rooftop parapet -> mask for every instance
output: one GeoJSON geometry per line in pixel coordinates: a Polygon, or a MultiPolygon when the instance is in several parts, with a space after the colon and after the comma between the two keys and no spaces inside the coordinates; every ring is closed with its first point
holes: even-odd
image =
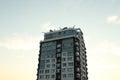
{"type": "Polygon", "coordinates": [[[64,28],[57,30],[50,30],[50,31],[45,33],[44,36],[44,40],[53,39],[63,37],[72,36],[73,35],[74,36],[79,34],[80,32],[82,35],[82,32],[80,28],[76,28],[72,27],[73,28],[64,27],[64,28]]]}

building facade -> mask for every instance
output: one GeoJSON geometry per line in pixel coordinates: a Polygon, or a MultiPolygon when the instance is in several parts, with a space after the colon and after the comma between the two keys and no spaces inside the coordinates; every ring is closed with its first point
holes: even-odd
{"type": "Polygon", "coordinates": [[[40,46],[39,57],[39,62],[37,72],[37,80],[88,80],[87,73],[88,75],[87,68],[87,62],[86,49],[83,37],[83,34],[80,28],[69,28],[65,27],[65,28],[58,30],[54,31],[50,30],[50,32],[45,33],[44,36],[44,40],[40,42],[40,46]]]}

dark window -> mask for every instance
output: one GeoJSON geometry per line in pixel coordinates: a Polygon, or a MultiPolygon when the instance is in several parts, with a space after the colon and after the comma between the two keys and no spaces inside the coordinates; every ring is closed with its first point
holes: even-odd
{"type": "Polygon", "coordinates": [[[66,63],[63,63],[63,67],[66,67],[66,63]]]}
{"type": "Polygon", "coordinates": [[[69,65],[67,66],[73,66],[73,62],[71,62],[67,64],[69,65]]]}
{"type": "Polygon", "coordinates": [[[46,75],[47,80],[49,77],[50,79],[50,75],[46,75]]]}
{"type": "Polygon", "coordinates": [[[63,78],[66,78],[66,74],[63,74],[63,78]]]}
{"type": "Polygon", "coordinates": [[[58,32],[59,35],[61,35],[61,32],[58,32]]]}
{"type": "Polygon", "coordinates": [[[45,73],[49,73],[49,70],[45,70],[45,73]]]}
{"type": "Polygon", "coordinates": [[[55,78],[55,75],[51,75],[51,78],[55,78]]]}

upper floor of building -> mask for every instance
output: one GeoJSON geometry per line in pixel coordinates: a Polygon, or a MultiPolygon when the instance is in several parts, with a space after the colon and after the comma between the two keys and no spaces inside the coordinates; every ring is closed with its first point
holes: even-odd
{"type": "Polygon", "coordinates": [[[59,38],[67,37],[72,36],[76,36],[83,35],[83,34],[80,28],[73,28],[75,27],[71,28],[65,27],[59,30],[51,30],[48,32],[44,34],[44,40],[54,39],[59,38]]]}

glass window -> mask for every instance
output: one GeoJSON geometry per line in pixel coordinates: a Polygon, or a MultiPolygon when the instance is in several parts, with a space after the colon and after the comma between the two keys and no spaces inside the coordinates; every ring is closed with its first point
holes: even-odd
{"type": "Polygon", "coordinates": [[[62,61],[66,61],[66,58],[62,58],[62,61]]]}
{"type": "Polygon", "coordinates": [[[55,71],[55,69],[51,69],[51,72],[54,73],[55,71]]]}
{"type": "Polygon", "coordinates": [[[61,49],[57,49],[57,52],[61,52],[61,49]]]}
{"type": "Polygon", "coordinates": [[[71,62],[67,64],[69,65],[67,66],[73,66],[73,62],[71,62]]]}
{"type": "Polygon", "coordinates": [[[61,77],[62,76],[58,75],[57,78],[60,79],[61,77]]]}
{"type": "Polygon", "coordinates": [[[50,78],[50,75],[46,75],[46,79],[50,78]]]}
{"type": "Polygon", "coordinates": [[[61,35],[61,32],[58,32],[59,35],[61,35]]]}
{"type": "Polygon", "coordinates": [[[66,78],[66,74],[61,75],[64,77],[62,78],[66,78]]]}
{"type": "Polygon", "coordinates": [[[61,47],[61,44],[59,44],[58,43],[57,48],[61,47]]]}
{"type": "Polygon", "coordinates": [[[46,60],[46,63],[50,63],[50,60],[46,60]]]}
{"type": "Polygon", "coordinates": [[[72,72],[73,69],[72,68],[68,68],[67,70],[68,72],[72,72]]]}
{"type": "Polygon", "coordinates": [[[46,58],[50,58],[50,55],[46,55],[46,58]]]}
{"type": "Polygon", "coordinates": [[[44,73],[44,70],[40,70],[40,73],[44,73]]]}
{"type": "Polygon", "coordinates": [[[52,59],[52,62],[55,62],[55,59],[52,59]]]}
{"type": "Polygon", "coordinates": [[[62,52],[62,56],[66,56],[67,52],[62,52]]]}
{"type": "Polygon", "coordinates": [[[55,78],[55,75],[51,75],[51,78],[55,78]]]}
{"type": "Polygon", "coordinates": [[[55,64],[52,64],[53,69],[55,66],[55,64]]]}
{"type": "Polygon", "coordinates": [[[60,57],[62,55],[59,53],[58,52],[57,57],[60,57]]]}
{"type": "Polygon", "coordinates": [[[59,73],[60,71],[60,69],[57,69],[56,72],[59,73]]]}
{"type": "Polygon", "coordinates": [[[44,77],[44,75],[40,75],[40,79],[43,79],[44,77]]]}
{"type": "Polygon", "coordinates": [[[74,54],[72,52],[68,52],[68,56],[72,56],[74,54]]]}
{"type": "Polygon", "coordinates": [[[57,64],[57,67],[60,67],[60,64],[57,64]]]}
{"type": "Polygon", "coordinates": [[[55,58],[55,54],[53,54],[52,53],[51,58],[55,58]]]}
{"type": "Polygon", "coordinates": [[[45,67],[46,66],[41,64],[40,67],[40,69],[44,69],[45,67]]]}
{"type": "Polygon", "coordinates": [[[63,63],[63,67],[66,67],[66,63],[63,63]]]}
{"type": "Polygon", "coordinates": [[[73,74],[68,74],[68,77],[73,77],[73,74]]]}
{"type": "Polygon", "coordinates": [[[45,73],[49,73],[49,70],[45,70],[45,73]]]}
{"type": "Polygon", "coordinates": [[[48,64],[47,63],[46,68],[50,68],[50,64],[48,64]]]}
{"type": "Polygon", "coordinates": [[[72,57],[68,57],[68,61],[72,61],[72,57]]]}
{"type": "Polygon", "coordinates": [[[65,72],[66,70],[66,68],[62,68],[62,72],[65,72]]]}

